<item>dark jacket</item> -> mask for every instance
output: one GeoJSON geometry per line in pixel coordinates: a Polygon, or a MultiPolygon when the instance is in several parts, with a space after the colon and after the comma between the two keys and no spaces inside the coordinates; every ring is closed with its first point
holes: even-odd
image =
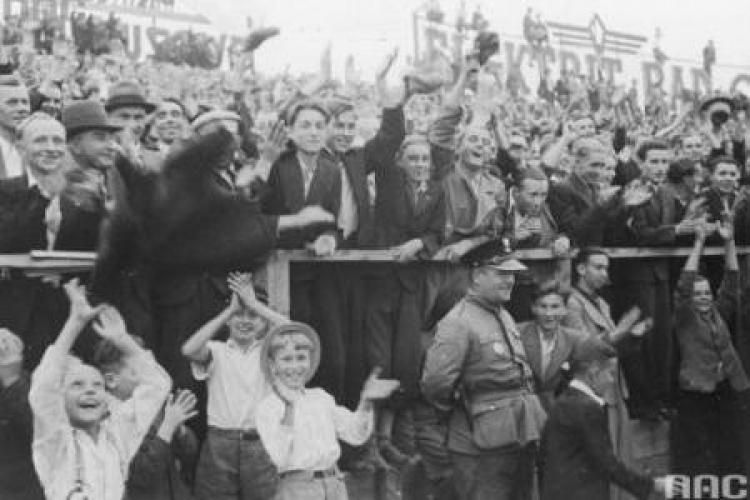
{"type": "Polygon", "coordinates": [[[561,232],[569,236],[575,245],[580,247],[589,246],[602,246],[605,241],[605,233],[608,227],[624,226],[630,213],[629,209],[622,205],[619,196],[615,195],[605,203],[601,204],[595,199],[591,190],[579,176],[573,174],[568,180],[551,186],[548,202],[553,218],[557,223],[561,232]]]}
{"type": "Polygon", "coordinates": [[[30,378],[28,374],[23,374],[21,378],[12,385],[6,388],[0,385],[0,498],[22,500],[43,500],[44,496],[32,462],[32,452],[33,416],[28,400],[30,378]]]}
{"type": "Polygon", "coordinates": [[[183,433],[176,432],[172,442],[168,443],[156,435],[164,417],[163,409],[155,420],[130,464],[127,485],[126,500],[188,500],[192,498],[188,485],[192,482],[188,476],[194,468],[198,452],[198,443],[193,431],[182,425],[183,433]]]}
{"type": "Polygon", "coordinates": [[[544,441],[544,453],[546,465],[541,490],[541,500],[589,500],[609,498],[610,484],[613,483],[642,499],[646,499],[653,489],[653,480],[627,469],[615,456],[609,439],[608,424],[605,409],[590,397],[577,389],[569,387],[561,395],[552,406],[545,430],[544,441]]]}
{"type": "Polygon", "coordinates": [[[569,328],[561,327],[557,335],[556,342],[551,354],[549,363],[546,370],[542,373],[542,348],[540,339],[541,331],[535,321],[529,321],[518,325],[519,330],[528,362],[533,372],[536,391],[544,407],[548,411],[556,393],[568,382],[564,367],[568,364],[575,346],[585,338],[585,334],[569,328]]]}
{"type": "Polygon", "coordinates": [[[375,246],[379,248],[390,248],[418,238],[424,242],[424,248],[420,255],[425,258],[432,256],[439,248],[443,238],[446,222],[446,204],[444,192],[441,184],[435,181],[428,181],[425,199],[422,206],[418,206],[415,192],[401,169],[393,163],[377,170],[376,174],[382,187],[379,191],[376,207],[375,246]]]}
{"type": "MultiPolygon", "coordinates": [[[[377,134],[360,148],[354,148],[341,155],[337,155],[326,149],[322,154],[341,165],[352,188],[357,210],[358,226],[357,230],[347,241],[345,245],[360,248],[371,248],[374,243],[375,224],[383,216],[378,213],[377,204],[373,214],[373,203],[376,201],[371,199],[368,184],[368,176],[379,169],[388,169],[394,162],[396,153],[406,134],[403,107],[384,108],[380,127],[377,134]]],[[[387,189],[376,176],[376,193],[387,193],[387,189]]]]}
{"type": "MultiPolygon", "coordinates": [[[[297,213],[305,207],[318,205],[338,218],[341,200],[341,173],[339,168],[328,156],[320,154],[318,164],[312,179],[307,196],[305,196],[302,170],[295,151],[287,151],[273,164],[268,180],[268,191],[263,201],[263,210],[265,214],[277,216],[297,213]]],[[[325,233],[336,234],[336,222],[332,224],[318,225],[286,232],[278,238],[278,247],[288,249],[303,248],[306,243],[311,243],[319,236],[325,233]]]]}
{"type": "Polygon", "coordinates": [[[679,351],[679,384],[681,389],[708,393],[714,391],[718,383],[727,378],[735,391],[742,391],[750,388],[750,383],[734,347],[727,324],[731,324],[737,317],[739,298],[739,271],[726,271],[715,302],[709,314],[703,317],[694,309],[691,303],[697,272],[683,271],[675,293],[674,325],[679,351]]]}

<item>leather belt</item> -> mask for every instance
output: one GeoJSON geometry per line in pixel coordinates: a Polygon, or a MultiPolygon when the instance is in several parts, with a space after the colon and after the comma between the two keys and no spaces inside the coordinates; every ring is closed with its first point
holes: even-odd
{"type": "Polygon", "coordinates": [[[260,439],[258,432],[254,429],[247,430],[235,429],[223,429],[215,427],[209,427],[209,433],[225,438],[241,441],[256,441],[260,439]]]}

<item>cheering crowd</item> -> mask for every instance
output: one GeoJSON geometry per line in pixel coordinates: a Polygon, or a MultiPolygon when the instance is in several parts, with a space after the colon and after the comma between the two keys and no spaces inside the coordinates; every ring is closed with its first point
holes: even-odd
{"type": "Polygon", "coordinates": [[[745,475],[750,464],[748,350],[750,267],[743,273],[737,247],[750,244],[750,189],[746,186],[747,98],[720,94],[671,96],[614,82],[540,70],[537,92],[524,92],[519,68],[504,68],[492,59],[498,38],[484,31],[471,54],[455,62],[440,54],[394,77],[398,50],[388,54],[372,83],[350,74],[340,83],[327,74],[262,76],[244,68],[221,72],[86,54],[3,56],[0,79],[0,256],[42,250],[97,253],[94,272],[30,277],[20,269],[4,268],[0,278],[0,499],[347,499],[346,477],[381,470],[400,470],[404,498],[459,499],[533,499],[676,498],[682,487],[673,475],[745,475]],[[390,250],[393,262],[292,262],[289,319],[270,308],[263,278],[267,258],[275,249],[300,249],[321,258],[345,249],[390,250]],[[616,247],[685,247],[688,258],[616,259],[616,247]],[[524,249],[548,249],[552,259],[524,265],[513,252],[524,249]],[[572,258],[571,287],[554,270],[572,258]]]}

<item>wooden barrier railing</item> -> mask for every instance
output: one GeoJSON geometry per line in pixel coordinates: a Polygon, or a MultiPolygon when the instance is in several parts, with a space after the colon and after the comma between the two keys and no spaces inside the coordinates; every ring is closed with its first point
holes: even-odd
{"type": "MultiPolygon", "coordinates": [[[[271,306],[282,314],[288,315],[290,310],[290,264],[294,262],[320,263],[351,262],[375,262],[399,264],[395,262],[394,253],[390,250],[339,250],[335,255],[327,257],[317,257],[305,250],[279,250],[272,254],[264,271],[271,306]]],[[[31,254],[15,255],[0,255],[0,275],[10,269],[22,270],[29,276],[78,272],[83,272],[93,267],[95,257],[94,253],[35,252],[31,254]]],[[[516,257],[527,263],[532,270],[568,283],[571,275],[571,256],[557,258],[549,249],[516,250],[516,257]]],[[[608,253],[612,259],[633,259],[683,257],[689,255],[691,249],[687,247],[673,248],[629,247],[625,248],[607,248],[608,253]]],[[[703,255],[721,255],[724,251],[723,247],[706,247],[703,255]]],[[[446,261],[433,261],[419,262],[417,265],[451,265],[446,261]]],[[[750,255],[750,246],[738,247],[738,255],[750,255]]]]}
{"type": "MultiPolygon", "coordinates": [[[[282,314],[288,315],[290,310],[289,296],[290,276],[290,263],[295,262],[322,263],[343,262],[390,262],[394,265],[402,265],[395,262],[394,253],[390,250],[342,250],[329,257],[317,257],[304,250],[279,250],[272,255],[266,267],[269,302],[270,306],[282,314]]],[[[556,257],[549,249],[516,250],[516,257],[528,264],[532,270],[560,280],[569,284],[571,273],[571,255],[561,258],[556,257]],[[543,261],[548,265],[540,265],[543,261]],[[554,266],[549,265],[554,260],[554,266]]],[[[632,259],[686,257],[692,252],[690,247],[670,248],[645,247],[606,248],[612,259],[632,259]]],[[[704,248],[703,256],[721,255],[725,252],[722,246],[704,248]]],[[[750,246],[738,247],[738,255],[750,255],[750,246]]],[[[442,262],[433,260],[420,263],[429,265],[442,262]]],[[[442,264],[449,264],[446,260],[442,264]]]]}

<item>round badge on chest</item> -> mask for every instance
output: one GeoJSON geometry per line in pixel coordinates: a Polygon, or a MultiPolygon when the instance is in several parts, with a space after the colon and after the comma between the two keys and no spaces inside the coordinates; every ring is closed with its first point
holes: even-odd
{"type": "Polygon", "coordinates": [[[493,349],[498,355],[502,355],[506,354],[506,351],[505,346],[502,342],[498,341],[497,341],[493,343],[493,349]]]}

